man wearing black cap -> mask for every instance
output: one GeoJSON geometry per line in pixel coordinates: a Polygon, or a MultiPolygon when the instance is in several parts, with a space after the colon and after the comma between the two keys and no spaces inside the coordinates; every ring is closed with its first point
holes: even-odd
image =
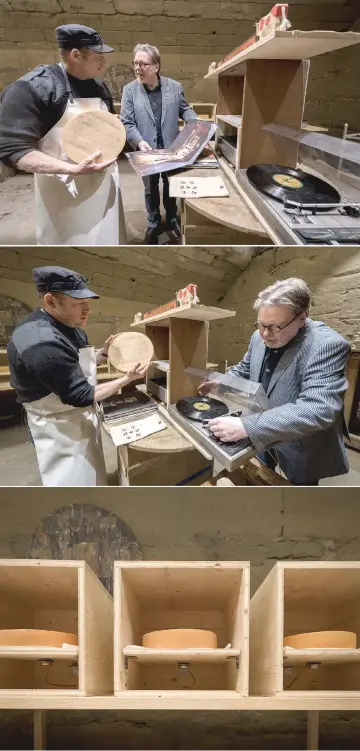
{"type": "Polygon", "coordinates": [[[95,30],[75,23],[57,27],[55,33],[62,60],[56,64],[38,66],[5,89],[0,110],[0,160],[6,164],[35,175],[36,226],[37,243],[46,245],[79,244],[93,245],[126,243],[126,236],[117,162],[95,163],[99,151],[78,164],[70,162],[62,149],[62,135],[64,127],[71,118],[87,110],[107,110],[114,114],[112,97],[108,86],[101,80],[105,70],[105,54],[112,52],[95,30]]]}
{"type": "Polygon", "coordinates": [[[89,299],[100,297],[87,287],[86,278],[71,270],[57,266],[36,268],[33,273],[40,302],[40,306],[15,328],[7,348],[12,385],[26,410],[28,424],[35,446],[43,486],[90,486],[107,485],[99,422],[95,403],[116,393],[119,389],[132,381],[143,377],[147,368],[140,369],[140,364],[124,376],[100,385],[96,384],[96,369],[98,364],[106,361],[109,346],[113,337],[108,338],[100,351],[89,345],[84,329],[89,313],[89,299]]]}

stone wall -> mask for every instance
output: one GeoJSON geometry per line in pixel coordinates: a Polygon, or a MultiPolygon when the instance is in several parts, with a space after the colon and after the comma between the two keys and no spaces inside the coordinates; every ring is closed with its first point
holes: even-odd
{"type": "MultiPolygon", "coordinates": [[[[71,493],[64,489],[2,488],[0,505],[0,558],[24,558],[28,556],[32,535],[44,517],[67,503],[94,504],[113,512],[131,528],[140,545],[145,560],[251,560],[251,593],[256,590],[276,560],[360,560],[360,509],[358,488],[348,488],[342,491],[340,500],[338,488],[297,489],[259,488],[238,489],[234,492],[219,488],[213,492],[206,488],[179,488],[169,493],[169,488],[129,488],[121,493],[115,487],[104,494],[102,490],[74,488],[71,493]]],[[[248,749],[306,749],[306,716],[304,712],[212,712],[143,712],[47,712],[48,749],[248,749]]],[[[360,745],[359,713],[322,712],[321,717],[321,749],[358,749],[360,745]]],[[[25,712],[0,712],[0,749],[31,748],[32,716],[25,712]]]]}
{"type": "Polygon", "coordinates": [[[308,248],[282,247],[267,250],[253,259],[251,264],[240,276],[224,299],[222,306],[237,310],[237,316],[224,323],[211,326],[210,357],[212,361],[222,363],[227,359],[230,365],[238,362],[244,354],[253,331],[256,318],[253,308],[253,302],[260,291],[277,280],[294,276],[303,278],[309,285],[313,295],[311,315],[314,319],[320,320],[337,330],[342,335],[350,340],[359,332],[360,304],[359,292],[360,278],[360,251],[357,247],[337,249],[328,247],[318,248],[308,248]]]}
{"type": "MultiPolygon", "coordinates": [[[[162,54],[162,69],[164,74],[182,81],[186,96],[193,101],[216,101],[215,83],[203,80],[210,62],[218,60],[253,34],[255,21],[267,12],[272,4],[256,0],[240,4],[234,0],[183,0],[3,0],[0,23],[0,89],[40,63],[56,62],[58,57],[54,39],[54,30],[58,24],[73,22],[86,24],[97,29],[116,50],[111,57],[107,77],[117,99],[121,96],[122,85],[132,79],[132,47],[140,41],[158,45],[162,54]]],[[[357,47],[315,60],[312,65],[309,92],[309,103],[305,114],[312,122],[341,127],[345,117],[352,128],[359,128],[359,106],[358,99],[359,59],[357,47]]],[[[290,3],[290,17],[294,28],[306,30],[319,29],[348,30],[359,17],[359,9],[356,0],[344,3],[340,0],[297,0],[290,3]]]]}
{"type": "MultiPolygon", "coordinates": [[[[250,262],[254,249],[244,247],[238,249],[222,247],[218,248],[185,247],[147,248],[142,247],[112,248],[77,248],[36,246],[32,247],[12,247],[0,248],[0,295],[6,295],[34,309],[38,303],[31,275],[32,269],[38,266],[59,265],[73,269],[87,276],[92,289],[100,294],[101,298],[92,302],[87,331],[91,342],[99,347],[110,333],[127,330],[136,313],[148,310],[173,299],[177,290],[190,283],[198,284],[200,299],[203,304],[218,305],[224,297],[241,272],[250,262]]],[[[8,313],[2,317],[0,305],[0,322],[7,334],[10,323],[8,313]]]]}

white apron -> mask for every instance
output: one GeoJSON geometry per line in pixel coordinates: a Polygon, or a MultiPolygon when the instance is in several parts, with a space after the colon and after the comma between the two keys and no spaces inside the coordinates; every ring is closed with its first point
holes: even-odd
{"type": "MultiPolygon", "coordinates": [[[[127,243],[125,220],[121,193],[118,163],[116,162],[102,172],[76,176],[35,174],[36,241],[38,245],[115,245],[127,243]]],[[[86,110],[99,109],[107,110],[106,104],[99,98],[73,98],[65,68],[60,64],[64,74],[68,98],[67,107],[62,117],[39,143],[39,150],[48,155],[66,161],[70,161],[62,150],[61,141],[63,128],[72,117],[86,110]]]]}
{"type": "MultiPolygon", "coordinates": [[[[64,404],[56,394],[52,393],[43,398],[24,405],[27,413],[28,425],[33,438],[43,486],[95,486],[107,484],[105,465],[101,439],[101,429],[96,407],[76,408],[64,404]]],[[[79,363],[87,380],[92,386],[96,386],[96,360],[94,347],[84,347],[79,350],[79,363]]]]}

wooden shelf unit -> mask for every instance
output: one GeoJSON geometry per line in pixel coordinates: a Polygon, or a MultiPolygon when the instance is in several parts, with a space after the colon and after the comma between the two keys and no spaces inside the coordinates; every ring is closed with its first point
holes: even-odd
{"type": "Polygon", "coordinates": [[[253,597],[250,606],[250,693],[257,695],[273,695],[278,697],[319,696],[337,697],[354,696],[360,698],[359,650],[292,650],[283,648],[283,638],[297,633],[330,630],[343,630],[357,633],[360,645],[360,562],[334,562],[277,562],[253,597]]]}
{"type": "Polygon", "coordinates": [[[46,647],[10,648],[0,647],[0,697],[33,696],[85,696],[112,693],[113,625],[113,606],[111,597],[93,572],[84,561],[12,560],[0,560],[0,629],[39,629],[64,631],[78,634],[78,648],[52,648],[46,647]],[[47,666],[40,665],[43,660],[53,661],[47,666]]]}
{"type": "Polygon", "coordinates": [[[122,697],[129,692],[134,696],[173,697],[175,693],[180,700],[195,692],[198,697],[210,702],[224,695],[232,698],[248,696],[248,625],[249,563],[231,562],[116,562],[114,580],[115,635],[115,696],[122,697]],[[151,660],[135,645],[141,645],[143,636],[146,632],[169,628],[197,628],[213,630],[217,635],[219,650],[199,650],[184,651],[152,650],[151,660]],[[190,673],[180,673],[178,662],[189,663],[194,682],[190,673]],[[230,642],[231,650],[224,649],[230,642]]]}
{"type": "Polygon", "coordinates": [[[185,370],[190,367],[206,370],[208,366],[208,338],[209,322],[235,316],[237,312],[198,304],[190,305],[178,307],[132,325],[133,327],[142,329],[151,340],[154,347],[154,361],[146,376],[146,390],[157,397],[167,407],[185,396],[195,396],[197,392],[197,387],[200,381],[188,375],[185,370]],[[165,367],[155,365],[156,361],[164,361],[169,364],[165,367]]]}
{"type": "MultiPolygon", "coordinates": [[[[355,32],[295,31],[275,31],[237,54],[206,75],[205,79],[217,79],[217,96],[216,119],[221,125],[224,137],[236,132],[236,146],[231,147],[231,162],[236,169],[245,169],[255,164],[275,164],[295,168],[298,163],[298,143],[277,137],[264,130],[264,126],[272,122],[299,130],[302,126],[310,62],[309,58],[343,48],[360,42],[360,34],[355,32]],[[235,117],[238,121],[235,130],[227,116],[235,117]]],[[[224,144],[221,148],[223,154],[228,155],[230,146],[224,144]]],[[[221,133],[216,133],[216,149],[219,150],[221,133]]]]}

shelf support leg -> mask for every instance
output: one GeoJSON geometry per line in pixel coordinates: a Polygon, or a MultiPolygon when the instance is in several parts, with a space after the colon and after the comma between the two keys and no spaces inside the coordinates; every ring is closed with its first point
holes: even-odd
{"type": "Polygon", "coordinates": [[[45,711],[41,710],[34,710],[33,727],[33,731],[34,751],[45,751],[46,747],[46,715],[45,711]]]}
{"type": "Polygon", "coordinates": [[[307,751],[318,751],[319,747],[319,723],[320,715],[319,711],[312,710],[307,712],[307,751]]]}

